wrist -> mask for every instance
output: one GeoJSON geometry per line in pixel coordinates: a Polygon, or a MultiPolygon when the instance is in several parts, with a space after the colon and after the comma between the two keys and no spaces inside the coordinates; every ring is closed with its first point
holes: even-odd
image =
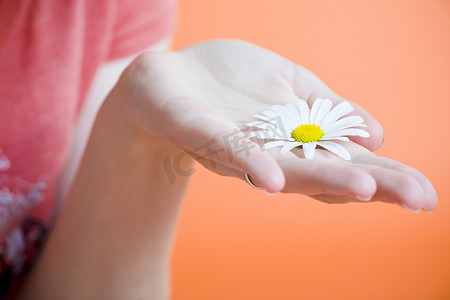
{"type": "Polygon", "coordinates": [[[142,298],[148,295],[166,295],[171,251],[179,209],[187,186],[188,178],[177,180],[175,184],[169,184],[163,165],[164,157],[181,151],[173,145],[159,138],[155,138],[129,121],[114,104],[114,94],[107,98],[98,115],[72,189],[64,204],[46,247],[35,270],[24,289],[24,298],[60,299],[64,293],[78,299],[93,298],[115,299],[132,298],[142,298]],[[44,289],[49,285],[60,287],[57,289],[44,289]],[[154,283],[148,286],[147,281],[154,283]]]}
{"type": "MultiPolygon", "coordinates": [[[[133,118],[134,115],[129,112],[133,110],[133,102],[129,100],[129,95],[119,90],[114,89],[111,93],[105,100],[98,114],[96,122],[99,131],[102,131],[104,135],[109,135],[112,141],[116,144],[115,147],[124,148],[141,155],[152,154],[155,156],[167,155],[179,153],[181,150],[168,140],[145,127],[139,122],[133,118]]],[[[155,117],[150,115],[146,118],[151,119],[155,117]]]]}
{"type": "Polygon", "coordinates": [[[159,183],[160,188],[168,188],[175,191],[179,187],[183,189],[188,182],[190,175],[194,173],[193,165],[194,159],[172,143],[163,137],[155,133],[141,127],[138,122],[130,118],[129,108],[128,106],[134,104],[115,90],[107,98],[99,112],[92,134],[92,143],[99,146],[93,148],[103,148],[100,151],[104,153],[105,165],[114,162],[114,170],[109,169],[115,173],[130,173],[134,174],[137,172],[148,177],[148,180],[159,183]]]}

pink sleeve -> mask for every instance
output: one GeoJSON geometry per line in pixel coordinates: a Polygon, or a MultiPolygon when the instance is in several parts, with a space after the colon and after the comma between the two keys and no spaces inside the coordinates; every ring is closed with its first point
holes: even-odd
{"type": "Polygon", "coordinates": [[[174,27],[175,23],[176,0],[118,0],[117,12],[110,49],[107,60],[113,60],[122,57],[131,55],[150,46],[150,45],[166,35],[170,34],[174,27]]]}

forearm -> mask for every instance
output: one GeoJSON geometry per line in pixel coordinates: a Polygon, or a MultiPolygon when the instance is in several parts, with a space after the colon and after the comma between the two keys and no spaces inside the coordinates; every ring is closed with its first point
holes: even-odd
{"type": "MultiPolygon", "coordinates": [[[[129,123],[120,112],[121,99],[119,93],[112,93],[99,113],[80,168],[71,191],[59,216],[47,246],[25,289],[25,296],[36,299],[167,299],[169,278],[168,274],[171,249],[178,213],[187,184],[188,179],[184,177],[179,178],[171,185],[168,180],[163,165],[163,158],[177,154],[180,150],[158,138],[151,139],[149,135],[129,123]]],[[[184,167],[188,167],[193,162],[186,157],[183,161],[184,167]]]]}

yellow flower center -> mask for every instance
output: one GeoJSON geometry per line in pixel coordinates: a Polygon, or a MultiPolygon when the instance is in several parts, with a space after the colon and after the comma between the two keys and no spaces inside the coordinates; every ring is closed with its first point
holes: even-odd
{"type": "Polygon", "coordinates": [[[298,126],[292,133],[292,138],[298,142],[307,143],[318,141],[321,139],[324,134],[320,127],[316,125],[312,124],[305,124],[298,126]]]}

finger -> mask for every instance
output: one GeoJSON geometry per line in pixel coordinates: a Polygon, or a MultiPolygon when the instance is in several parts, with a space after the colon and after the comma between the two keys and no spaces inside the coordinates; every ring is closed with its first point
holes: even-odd
{"type": "Polygon", "coordinates": [[[425,203],[423,208],[426,212],[430,213],[436,208],[438,201],[437,194],[433,186],[429,180],[421,173],[415,169],[411,167],[399,163],[393,167],[393,169],[406,173],[415,178],[422,187],[425,193],[425,203]]]}
{"type": "Polygon", "coordinates": [[[216,160],[213,160],[209,158],[205,157],[201,157],[195,153],[188,151],[186,151],[189,155],[198,161],[203,167],[222,176],[229,176],[238,178],[242,178],[242,174],[241,171],[225,165],[216,160]]]}
{"type": "Polygon", "coordinates": [[[266,152],[261,151],[259,145],[247,138],[245,134],[240,131],[234,123],[212,107],[190,98],[181,98],[171,101],[170,105],[166,106],[163,111],[171,115],[164,119],[168,120],[166,126],[162,129],[172,142],[178,146],[191,152],[196,154],[199,158],[203,158],[218,162],[233,169],[242,170],[250,174],[259,185],[267,191],[271,193],[279,192],[284,187],[284,176],[282,171],[275,160],[266,152]]]}
{"type": "Polygon", "coordinates": [[[356,202],[354,198],[349,197],[340,195],[322,194],[318,194],[320,195],[316,195],[310,196],[313,198],[319,201],[329,204],[344,204],[352,202],[356,202]]]}
{"type": "MultiPolygon", "coordinates": [[[[213,161],[210,159],[202,157],[200,158],[194,153],[189,153],[192,157],[196,158],[197,161],[207,169],[218,174],[222,176],[229,176],[238,178],[245,182],[245,179],[241,171],[224,165],[217,161],[213,161]]],[[[260,185],[255,181],[257,180],[252,179],[250,175],[248,175],[248,179],[252,184],[258,188],[260,188],[260,185]]]]}
{"type": "MultiPolygon", "coordinates": [[[[288,153],[282,156],[279,154],[277,160],[283,170],[286,179],[285,192],[299,193],[312,196],[323,194],[344,196],[353,199],[353,201],[368,201],[374,195],[377,188],[375,180],[366,172],[347,163],[341,160],[334,158],[332,154],[322,150],[317,150],[313,159],[303,159],[302,152],[288,153]]],[[[272,149],[272,151],[277,151],[277,149],[272,149]]]]}
{"type": "MultiPolygon", "coordinates": [[[[436,208],[437,204],[437,195],[435,190],[433,186],[429,180],[425,176],[415,169],[411,167],[405,165],[399,162],[383,157],[373,156],[370,160],[371,164],[374,164],[389,169],[394,170],[410,177],[415,180],[415,184],[420,186],[423,191],[424,203],[422,208],[428,212],[432,212],[436,208]]],[[[355,158],[358,160],[358,157],[355,158]]]]}
{"type": "Polygon", "coordinates": [[[363,129],[370,133],[370,138],[365,138],[358,136],[353,136],[348,138],[354,142],[363,146],[371,151],[375,151],[379,149],[382,145],[384,141],[384,132],[382,127],[379,122],[360,106],[358,104],[350,102],[354,109],[355,110],[348,115],[356,115],[361,116],[364,120],[364,124],[366,124],[367,128],[363,129]]]}
{"type": "MultiPolygon", "coordinates": [[[[202,165],[209,170],[218,174],[222,176],[229,176],[233,177],[238,178],[243,181],[250,185],[246,180],[243,175],[241,170],[237,170],[219,163],[220,162],[211,162],[211,160],[202,158],[197,160],[202,165]]],[[[257,180],[252,179],[250,175],[247,174],[248,179],[252,184],[251,186],[258,188],[260,188],[260,185],[255,181],[257,180]]]]}
{"type": "Polygon", "coordinates": [[[368,172],[375,180],[377,184],[377,190],[374,199],[388,202],[397,203],[408,209],[415,211],[422,209],[425,204],[425,192],[421,185],[412,176],[396,170],[386,168],[371,164],[359,164],[358,167],[368,172]]]}

